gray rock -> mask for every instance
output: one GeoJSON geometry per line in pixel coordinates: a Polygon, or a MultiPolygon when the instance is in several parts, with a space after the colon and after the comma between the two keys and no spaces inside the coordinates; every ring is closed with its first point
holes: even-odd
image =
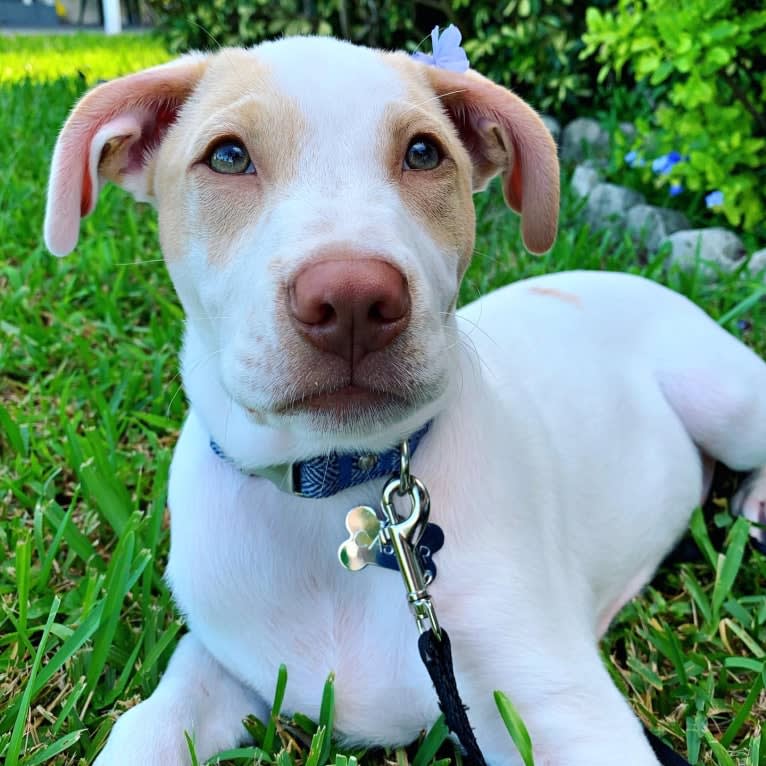
{"type": "Polygon", "coordinates": [[[637,205],[644,204],[645,200],[643,195],[633,190],[610,183],[599,183],[592,188],[588,199],[585,212],[587,221],[591,227],[597,229],[613,224],[623,224],[629,210],[637,205]]]}
{"type": "Polygon", "coordinates": [[[589,118],[577,118],[566,126],[563,131],[562,140],[561,159],[565,161],[579,162],[587,158],[608,161],[610,152],[610,140],[609,135],[596,120],[589,118]]]}
{"type": "Polygon", "coordinates": [[[686,216],[679,212],[671,209],[642,204],[631,208],[628,212],[625,221],[626,227],[637,245],[643,244],[650,252],[658,249],[660,242],[674,232],[689,228],[690,224],[686,216]]]}
{"type": "Polygon", "coordinates": [[[620,122],[619,125],[619,129],[628,140],[630,143],[636,138],[637,134],[637,130],[634,124],[629,122],[620,122]]]}
{"type": "Polygon", "coordinates": [[[690,271],[697,267],[697,257],[700,262],[700,272],[707,278],[714,278],[718,270],[729,272],[735,269],[746,253],[743,243],[734,233],[722,228],[707,228],[709,229],[685,230],[673,233],[660,244],[667,242],[671,244],[671,253],[667,261],[668,265],[676,265],[683,270],[690,271]]]}
{"type": "Polygon", "coordinates": [[[575,194],[580,198],[587,197],[595,186],[600,183],[601,179],[599,172],[595,169],[582,164],[576,166],[571,181],[571,187],[575,194]]]}
{"type": "Polygon", "coordinates": [[[548,115],[540,115],[542,121],[551,134],[555,142],[558,144],[561,134],[561,125],[556,119],[548,115]]]}
{"type": "Polygon", "coordinates": [[[766,282],[766,248],[757,251],[752,254],[749,261],[748,268],[749,273],[754,276],[762,273],[765,284],[766,282]]]}

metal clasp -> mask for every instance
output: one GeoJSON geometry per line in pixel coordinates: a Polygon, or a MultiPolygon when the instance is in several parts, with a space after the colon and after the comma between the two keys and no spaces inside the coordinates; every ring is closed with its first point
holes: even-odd
{"type": "Polygon", "coordinates": [[[401,467],[399,477],[391,477],[382,490],[381,507],[386,522],[380,530],[381,540],[393,548],[406,589],[408,602],[414,614],[418,629],[421,634],[430,629],[439,639],[441,635],[439,624],[427,588],[427,581],[415,552],[427,525],[430,511],[430,499],[427,489],[419,479],[409,473],[409,448],[406,440],[401,446],[401,467]],[[410,514],[405,518],[398,516],[394,504],[394,496],[409,497],[411,504],[410,514]]]}

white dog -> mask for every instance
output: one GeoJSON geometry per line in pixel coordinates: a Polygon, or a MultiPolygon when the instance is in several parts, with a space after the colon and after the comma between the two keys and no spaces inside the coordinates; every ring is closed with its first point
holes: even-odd
{"type": "MultiPolygon", "coordinates": [[[[706,469],[716,459],[743,471],[766,465],[766,365],[686,299],[641,278],[611,273],[565,273],[515,283],[455,312],[458,287],[475,245],[472,193],[502,172],[507,203],[522,216],[522,235],[530,251],[545,252],[556,238],[559,179],[555,145],[535,112],[518,98],[471,71],[464,74],[330,39],[296,38],[195,56],[101,85],[81,99],[61,131],[53,159],[45,231],[48,248],[62,256],[76,247],[80,218],[93,211],[101,184],[111,180],[158,207],[162,251],[188,318],[181,367],[191,407],[174,455],[169,488],[173,538],[167,578],[189,626],[155,694],[119,718],[98,766],[189,764],[184,730],[193,736],[200,759],[242,742],[246,714],[265,716],[280,662],[290,669],[284,709],[315,716],[328,672],[336,677],[336,735],[348,743],[397,745],[410,742],[439,715],[434,690],[417,654],[417,635],[398,574],[375,566],[353,575],[336,561],[347,511],[358,503],[377,504],[384,477],[353,484],[324,499],[306,499],[258,474],[291,476],[301,486],[301,462],[352,453],[365,471],[430,422],[413,458],[413,471],[431,491],[432,519],[446,534],[431,592],[440,621],[451,635],[457,679],[480,745],[490,766],[521,763],[492,701],[494,688],[506,692],[526,721],[540,766],[657,765],[640,724],[602,666],[596,644],[617,611],[643,587],[682,533],[705,491],[706,469]]],[[[766,476],[759,474],[742,509],[754,520],[764,511],[766,476]]]]}

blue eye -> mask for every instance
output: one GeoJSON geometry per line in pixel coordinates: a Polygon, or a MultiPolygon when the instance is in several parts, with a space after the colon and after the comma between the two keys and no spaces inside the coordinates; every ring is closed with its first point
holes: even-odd
{"type": "Polygon", "coordinates": [[[422,136],[417,136],[410,143],[407,150],[404,161],[404,168],[410,170],[430,170],[435,168],[441,163],[442,155],[440,151],[432,141],[422,136]]]}
{"type": "Polygon", "coordinates": [[[208,157],[208,165],[216,172],[226,174],[244,174],[255,173],[255,169],[247,151],[240,142],[233,140],[226,140],[213,148],[208,157]]]}

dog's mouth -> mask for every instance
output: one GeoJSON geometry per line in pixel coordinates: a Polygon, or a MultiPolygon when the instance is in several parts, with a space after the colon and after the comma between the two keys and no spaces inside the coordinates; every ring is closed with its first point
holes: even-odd
{"type": "Polygon", "coordinates": [[[290,415],[305,414],[319,416],[329,416],[340,421],[346,421],[351,418],[375,414],[379,416],[394,409],[400,410],[411,405],[402,397],[394,393],[376,390],[366,386],[351,383],[332,389],[310,394],[278,404],[273,408],[274,412],[281,415],[290,415]]]}
{"type": "Polygon", "coordinates": [[[267,411],[258,411],[247,408],[251,416],[257,419],[271,416],[279,419],[297,419],[312,428],[323,432],[356,433],[378,432],[381,428],[400,421],[437,399],[444,389],[443,381],[424,384],[381,388],[354,382],[340,382],[334,386],[324,386],[317,390],[296,392],[293,396],[272,402],[267,411]]]}

